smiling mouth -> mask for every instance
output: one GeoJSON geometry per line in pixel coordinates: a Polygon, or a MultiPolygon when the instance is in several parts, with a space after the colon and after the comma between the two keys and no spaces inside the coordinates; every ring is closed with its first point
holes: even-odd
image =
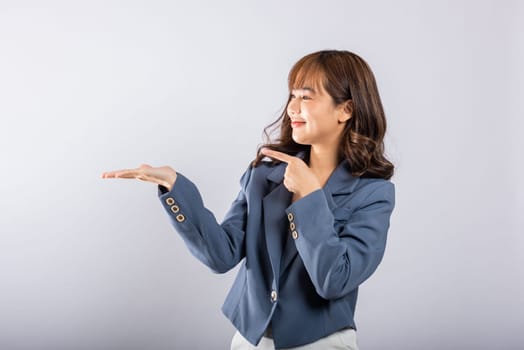
{"type": "Polygon", "coordinates": [[[293,121],[292,123],[291,121],[291,126],[294,128],[296,128],[304,125],[305,123],[306,122],[293,121]]]}

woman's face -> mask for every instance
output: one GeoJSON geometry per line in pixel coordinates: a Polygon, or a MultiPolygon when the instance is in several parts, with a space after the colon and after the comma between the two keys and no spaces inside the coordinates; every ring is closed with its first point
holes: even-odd
{"type": "Polygon", "coordinates": [[[323,88],[317,89],[307,86],[302,87],[294,89],[290,92],[290,100],[287,106],[287,113],[291,121],[292,133],[292,137],[294,141],[300,144],[329,146],[338,145],[339,138],[346,123],[338,123],[349,119],[350,114],[344,113],[344,108],[343,104],[336,106],[332,98],[323,88]]]}

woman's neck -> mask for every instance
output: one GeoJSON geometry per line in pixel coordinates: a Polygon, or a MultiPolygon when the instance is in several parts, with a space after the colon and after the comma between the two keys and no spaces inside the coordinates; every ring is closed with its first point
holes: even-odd
{"type": "Polygon", "coordinates": [[[338,154],[335,149],[316,147],[312,146],[311,149],[309,159],[309,166],[316,175],[323,186],[331,174],[338,165],[339,163],[338,154]]]}

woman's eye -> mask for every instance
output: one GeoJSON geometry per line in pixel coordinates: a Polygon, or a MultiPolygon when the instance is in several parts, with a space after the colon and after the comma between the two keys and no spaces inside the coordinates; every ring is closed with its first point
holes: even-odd
{"type": "MultiPolygon", "coordinates": [[[[311,97],[307,96],[304,95],[300,97],[304,100],[309,100],[310,98],[311,97]]],[[[290,98],[293,99],[297,97],[293,94],[290,94],[290,98]]]]}

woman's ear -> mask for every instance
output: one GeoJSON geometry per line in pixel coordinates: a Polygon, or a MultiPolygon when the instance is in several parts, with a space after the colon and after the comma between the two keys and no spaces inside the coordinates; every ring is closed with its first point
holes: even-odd
{"type": "Polygon", "coordinates": [[[338,121],[340,122],[338,123],[343,123],[347,121],[352,117],[353,109],[353,102],[352,100],[348,100],[340,105],[341,109],[340,107],[341,112],[338,121]]]}

